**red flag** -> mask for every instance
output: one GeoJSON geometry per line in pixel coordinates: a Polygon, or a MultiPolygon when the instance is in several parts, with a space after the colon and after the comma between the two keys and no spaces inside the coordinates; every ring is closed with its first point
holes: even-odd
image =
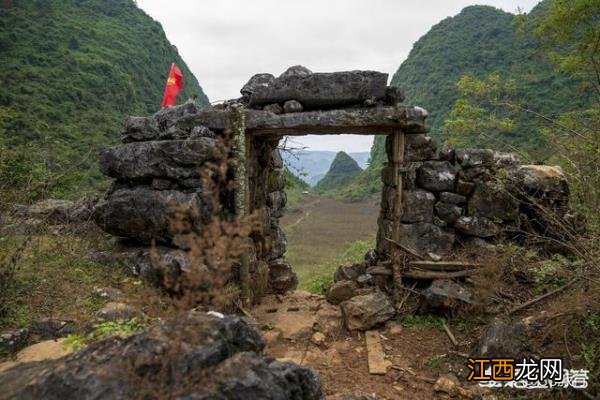
{"type": "Polygon", "coordinates": [[[174,62],[171,67],[165,88],[164,95],[161,105],[162,109],[163,108],[176,105],[176,98],[179,93],[183,88],[183,75],[181,71],[177,65],[174,62]]]}

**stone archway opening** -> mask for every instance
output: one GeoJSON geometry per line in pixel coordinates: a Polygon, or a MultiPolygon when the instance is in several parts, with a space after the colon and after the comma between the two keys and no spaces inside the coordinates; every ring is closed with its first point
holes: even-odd
{"type": "MultiPolygon", "coordinates": [[[[173,206],[200,210],[189,224],[201,234],[204,214],[210,212],[203,205],[203,188],[197,172],[210,162],[215,147],[230,132],[234,133],[236,166],[233,172],[237,183],[233,201],[236,213],[261,213],[262,231],[250,238],[254,249],[245,259],[240,277],[248,283],[256,282],[266,273],[270,292],[283,293],[296,287],[298,281],[286,257],[286,240],[279,223],[285,203],[283,165],[277,146],[283,136],[358,134],[386,135],[386,162],[381,172],[382,191],[375,251],[360,264],[343,267],[336,272],[335,280],[353,280],[364,274],[378,275],[395,284],[401,279],[434,279],[457,275],[439,272],[453,266],[442,263],[459,244],[472,243],[484,247],[505,233],[550,226],[531,204],[532,198],[563,217],[567,214],[568,188],[562,172],[553,167],[522,164],[517,157],[488,149],[438,150],[425,125],[427,112],[419,107],[402,105],[402,92],[397,88],[387,86],[388,74],[371,71],[313,73],[302,67],[293,67],[277,78],[269,74],[257,74],[241,89],[242,98],[218,106],[200,108],[192,102],[162,111],[151,117],[128,118],[122,137],[123,144],[107,150],[101,156],[101,171],[115,179],[113,188],[95,209],[94,218],[100,227],[113,235],[131,239],[143,247],[134,269],[137,274],[153,276],[148,247],[153,243],[160,244],[159,251],[168,263],[167,267],[176,275],[186,270],[185,248],[180,247],[169,227],[173,206]],[[401,252],[415,258],[400,275],[395,260],[401,252]]],[[[254,295],[249,292],[246,297],[251,301],[254,295]]]]}

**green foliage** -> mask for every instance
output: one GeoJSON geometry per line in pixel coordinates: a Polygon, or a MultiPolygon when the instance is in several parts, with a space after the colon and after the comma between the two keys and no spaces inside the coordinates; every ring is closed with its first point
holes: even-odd
{"type": "Polygon", "coordinates": [[[108,321],[94,325],[93,330],[86,335],[74,334],[70,334],[63,343],[65,347],[72,349],[73,351],[77,351],[94,342],[116,336],[127,337],[139,332],[147,327],[147,323],[135,318],[127,320],[108,321]]]}
{"type": "Polygon", "coordinates": [[[433,327],[441,331],[443,330],[443,326],[446,321],[444,318],[430,314],[426,314],[424,315],[409,315],[403,316],[400,320],[401,324],[406,327],[433,327]]]}
{"type": "Polygon", "coordinates": [[[97,151],[118,142],[118,133],[125,116],[130,114],[149,115],[158,110],[170,64],[175,61],[184,71],[186,89],[179,99],[183,100],[195,93],[200,103],[206,103],[207,99],[195,78],[166,37],[160,25],[136,6],[134,0],[115,0],[108,2],[97,0],[23,0],[15,1],[14,8],[0,11],[0,81],[2,88],[0,95],[0,201],[31,201],[45,196],[60,197],[78,197],[86,191],[103,187],[104,181],[96,165],[97,151]]]}
{"type": "Polygon", "coordinates": [[[308,190],[310,187],[308,183],[307,183],[298,176],[294,175],[286,166],[284,169],[285,188],[287,192],[287,190],[295,189],[308,190]]]}
{"type": "Polygon", "coordinates": [[[341,255],[334,257],[318,268],[320,272],[317,274],[311,274],[310,279],[303,279],[300,276],[301,288],[315,294],[323,294],[326,292],[333,282],[333,274],[338,266],[351,262],[357,262],[363,259],[365,253],[374,247],[372,241],[360,240],[349,244],[341,255]]]}
{"type": "Polygon", "coordinates": [[[319,181],[315,187],[315,190],[322,193],[326,192],[330,192],[342,187],[350,182],[352,178],[362,171],[357,162],[345,152],[341,151],[337,153],[337,154],[325,176],[319,181]]]}

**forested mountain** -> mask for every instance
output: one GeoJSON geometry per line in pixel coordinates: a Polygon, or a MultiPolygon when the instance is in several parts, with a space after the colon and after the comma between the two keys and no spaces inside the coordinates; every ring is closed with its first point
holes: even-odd
{"type": "MultiPolygon", "coordinates": [[[[312,186],[316,185],[325,175],[329,169],[337,153],[334,151],[312,150],[303,150],[295,152],[283,152],[282,155],[286,166],[295,174],[302,177],[306,182],[312,186]]],[[[369,160],[369,152],[355,152],[347,154],[356,161],[361,168],[366,168],[369,160]]]]}
{"type": "MultiPolygon", "coordinates": [[[[539,46],[533,38],[519,34],[514,15],[490,6],[469,6],[453,17],[446,18],[436,25],[415,43],[409,55],[394,75],[391,84],[404,88],[406,95],[405,104],[422,106],[429,111],[428,125],[431,129],[431,135],[440,143],[444,141],[443,123],[460,95],[456,84],[463,75],[470,75],[480,79],[497,72],[501,78],[514,80],[514,97],[519,99],[524,107],[551,117],[568,111],[581,109],[589,105],[590,96],[579,83],[558,72],[551,63],[535,51],[539,46]]],[[[544,122],[532,113],[522,112],[519,117],[515,129],[504,133],[500,141],[506,143],[505,150],[513,146],[531,153],[537,158],[546,157],[543,137],[540,132],[544,122]]],[[[352,198],[378,193],[380,187],[379,172],[385,159],[383,136],[375,139],[371,156],[371,165],[351,183],[343,197],[352,198]]],[[[544,12],[547,2],[541,2],[531,11],[531,15],[544,12]]],[[[475,139],[470,145],[478,146],[475,139]]],[[[503,148],[502,143],[495,148],[503,148]]]]}
{"type": "Polygon", "coordinates": [[[344,186],[346,184],[356,175],[362,171],[357,162],[345,152],[341,151],[336,154],[336,155],[329,169],[323,178],[319,181],[315,187],[316,191],[323,192],[332,191],[344,186]]]}
{"type": "Polygon", "coordinates": [[[97,151],[118,141],[120,127],[127,114],[148,115],[158,111],[170,64],[176,62],[184,73],[185,89],[178,100],[184,101],[194,93],[200,103],[207,103],[208,99],[174,46],[169,43],[161,26],[138,7],[133,0],[15,0],[0,6],[0,148],[0,190],[10,184],[12,193],[21,188],[32,199],[43,195],[60,196],[76,196],[101,182],[101,177],[96,167],[97,151]]]}

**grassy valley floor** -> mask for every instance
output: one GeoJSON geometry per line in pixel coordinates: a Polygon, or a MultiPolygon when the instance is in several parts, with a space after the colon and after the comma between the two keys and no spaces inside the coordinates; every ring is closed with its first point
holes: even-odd
{"type": "Polygon", "coordinates": [[[282,219],[282,226],[288,241],[287,259],[291,263],[299,278],[299,289],[305,290],[315,293],[322,293],[324,287],[330,283],[335,269],[343,263],[362,261],[364,254],[374,247],[376,234],[379,203],[378,199],[365,200],[360,202],[348,203],[334,199],[310,194],[300,194],[299,197],[294,195],[295,200],[282,219]]]}

